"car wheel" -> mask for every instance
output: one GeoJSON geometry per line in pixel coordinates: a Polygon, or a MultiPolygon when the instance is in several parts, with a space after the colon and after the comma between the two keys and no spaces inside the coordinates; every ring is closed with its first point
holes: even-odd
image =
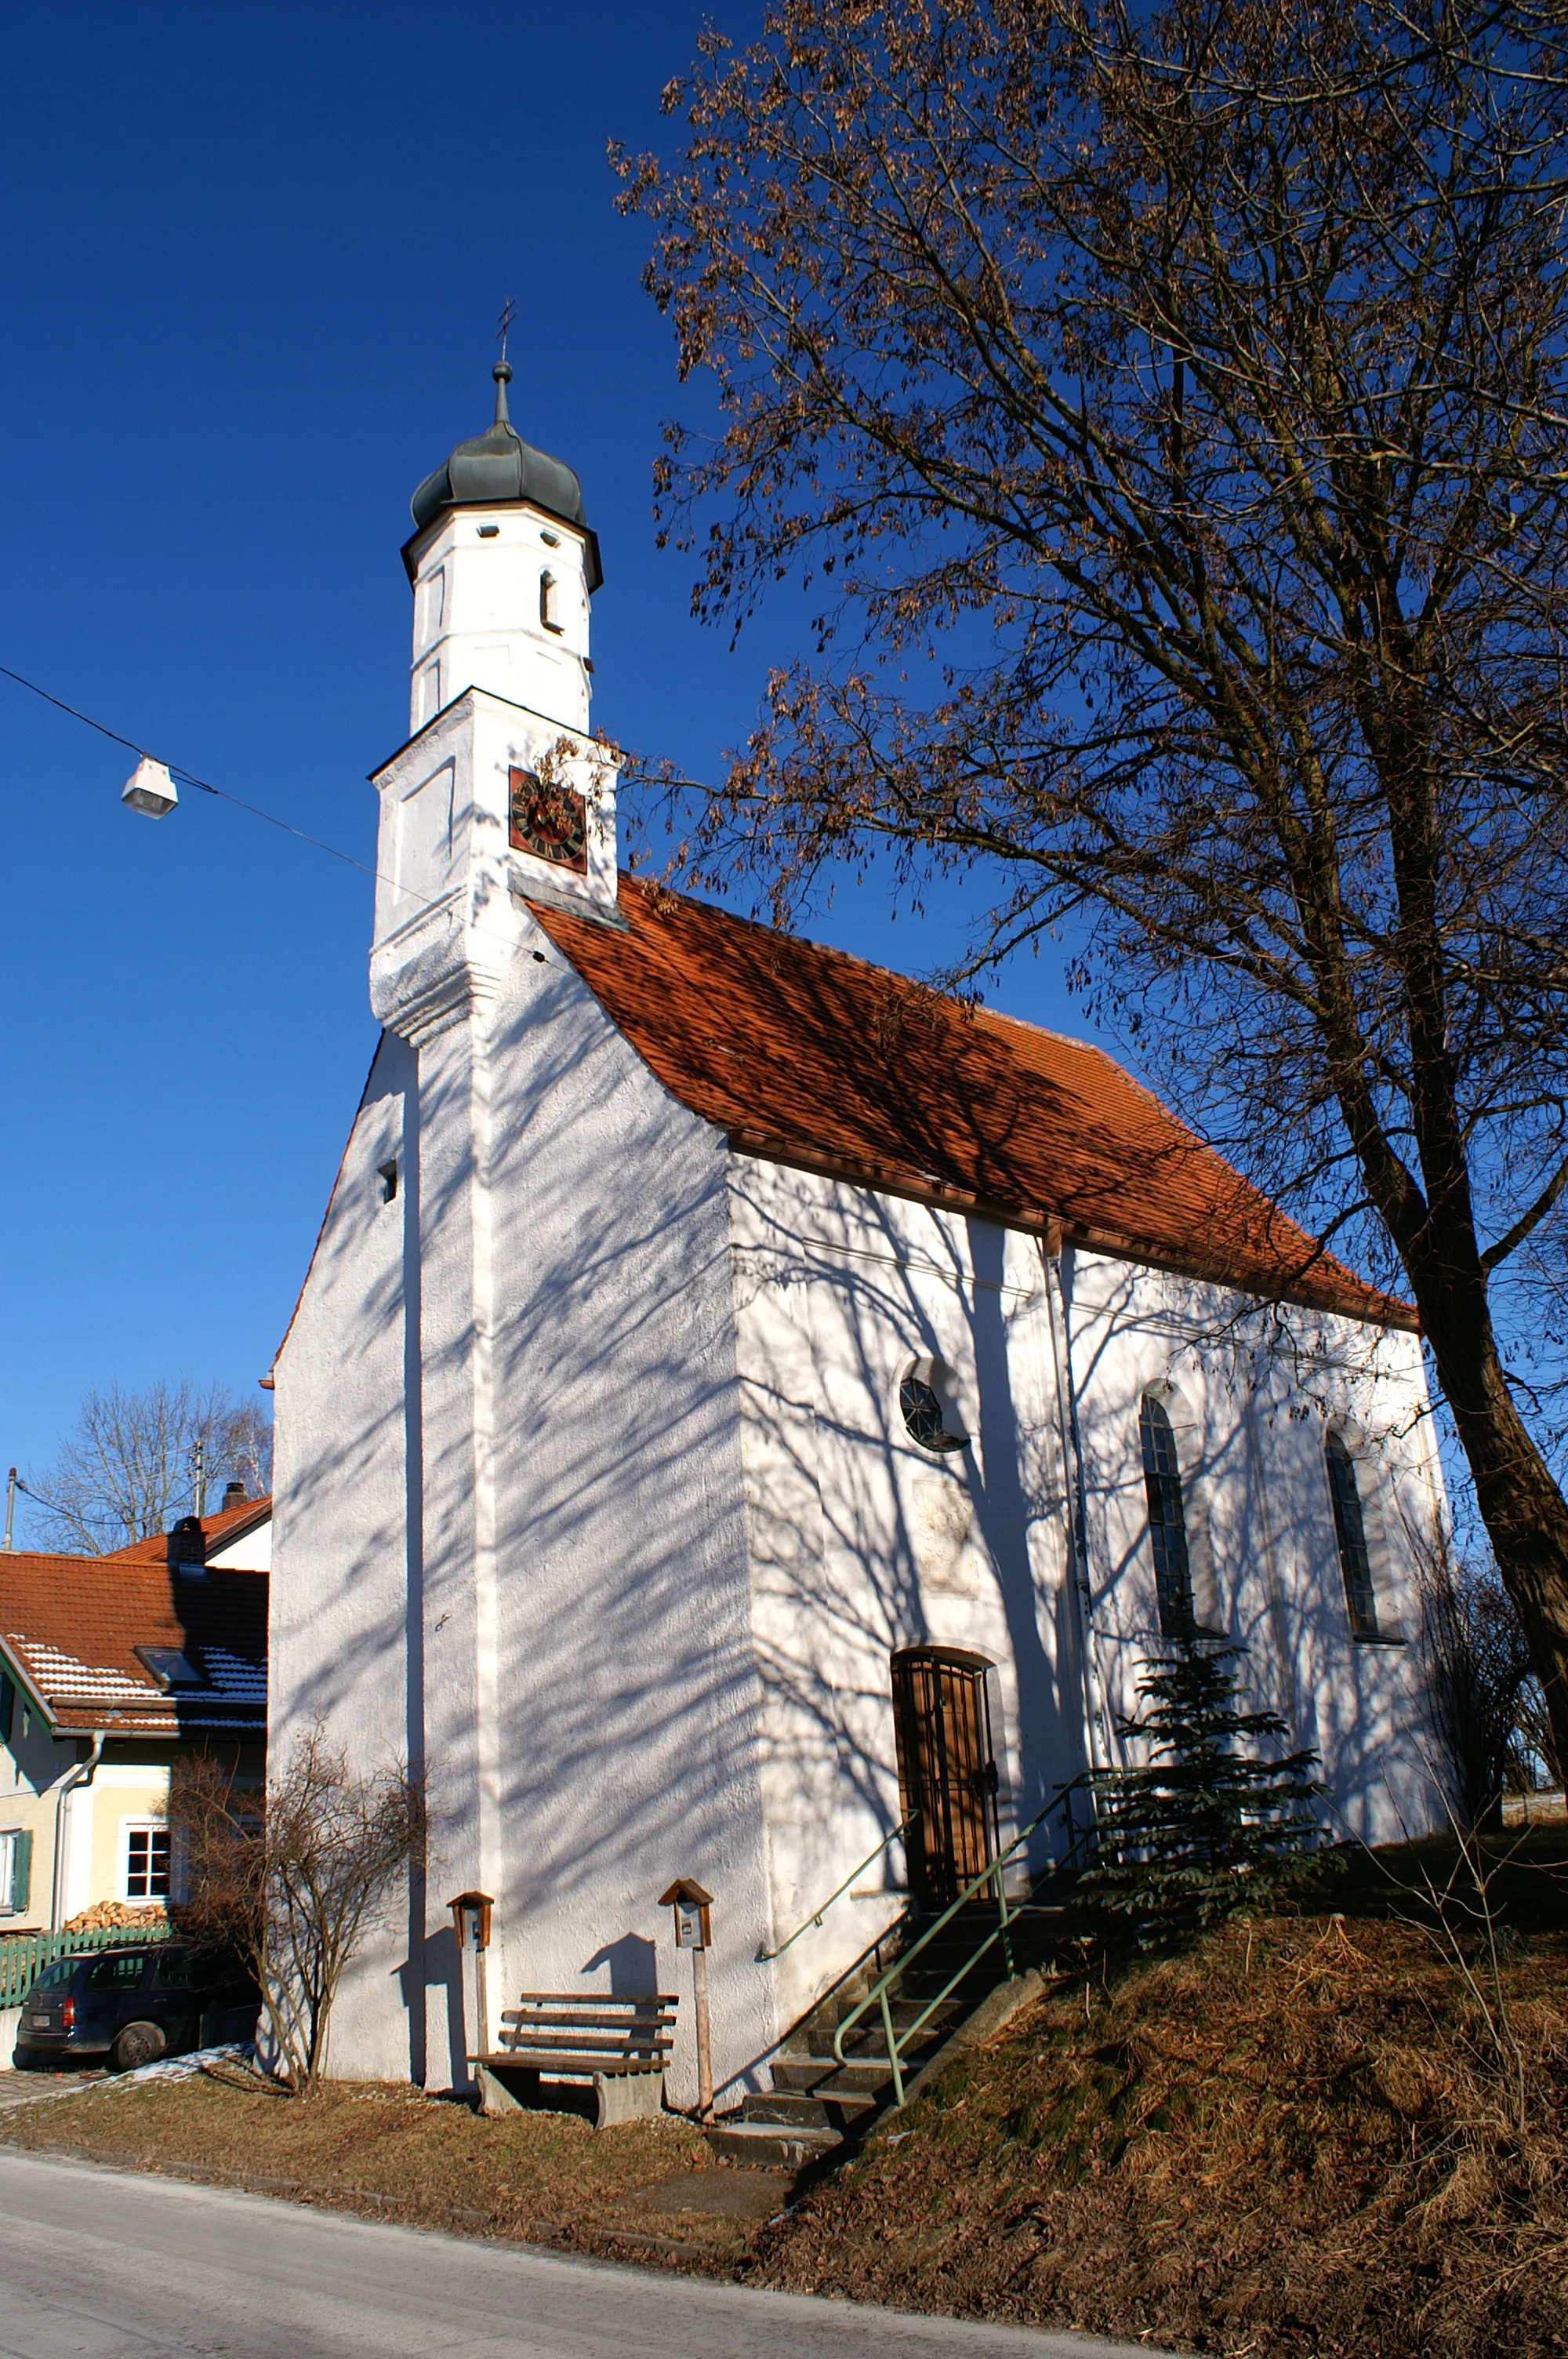
{"type": "Polygon", "coordinates": [[[116,2071],[131,2071],[154,2061],[164,2054],[166,2044],[163,2031],[154,2023],[140,2021],[124,2026],[115,2037],[111,2049],[111,2060],[116,2071]]]}
{"type": "Polygon", "coordinates": [[[18,2045],[13,2052],[13,2069],[18,2071],[40,2071],[44,2069],[46,2059],[39,2051],[18,2045]]]}

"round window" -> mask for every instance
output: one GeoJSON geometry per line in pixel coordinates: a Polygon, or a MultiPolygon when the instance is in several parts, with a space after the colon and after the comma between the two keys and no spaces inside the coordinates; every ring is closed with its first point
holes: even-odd
{"type": "Polygon", "coordinates": [[[899,1401],[903,1423],[912,1439],[923,1448],[935,1451],[950,1451],[962,1449],[968,1439],[945,1397],[942,1364],[928,1360],[916,1362],[900,1382],[899,1401]]]}

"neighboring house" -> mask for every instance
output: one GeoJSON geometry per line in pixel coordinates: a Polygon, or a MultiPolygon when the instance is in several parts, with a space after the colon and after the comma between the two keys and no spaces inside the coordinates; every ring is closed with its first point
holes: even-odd
{"type": "Polygon", "coordinates": [[[244,1503],[101,1559],[0,1550],[0,1932],[57,1928],[99,1900],[154,1904],[169,1895],[172,1851],[167,1810],[171,1766],[183,1752],[215,1749],[243,1776],[261,1777],[265,1763],[267,1593],[271,1501],[244,1503]]]}
{"type": "MultiPolygon", "coordinates": [[[[429,1874],[364,1943],[334,2017],[333,2070],[445,2085],[464,2080],[464,1989],[445,1903],[466,1886],[495,1897],[488,1999],[495,2015],[523,1988],[684,1989],[661,1891],[687,1875],[714,1895],[710,1984],[719,2099],[762,2080],[778,2038],[905,1906],[901,1847],[872,1856],[818,1927],[815,1910],[922,1803],[907,1861],[917,1901],[943,1900],[1086,1766],[1117,1760],[1141,1666],[1187,1620],[1246,1642],[1248,1686],[1322,1755],[1336,1823],[1376,1840],[1429,1820],[1411,1652],[1412,1544],[1444,1512],[1414,1317],[1322,1253],[1098,1049],[935,996],[892,974],[618,874],[613,772],[587,731],[589,598],[600,573],[575,475],[517,440],[503,414],[416,495],[413,738],[374,774],[381,807],[372,1004],[384,1027],[295,1316],[276,1361],[271,1745],[321,1718],[362,1767],[403,1756],[427,1778],[436,1827],[429,1874]]],[[[671,2090],[694,2089],[686,2007],[671,2090]]],[[[1063,1841],[1048,1823],[1030,1854],[1040,1864],[1063,1841]]]]}
{"type": "MultiPolygon", "coordinates": [[[[271,1568],[272,1502],[270,1496],[249,1500],[235,1496],[241,1486],[234,1484],[225,1493],[222,1508],[202,1518],[204,1561],[211,1569],[269,1571],[271,1568]]],[[[157,1534],[114,1553],[110,1560],[158,1564],[168,1561],[172,1534],[157,1534]]],[[[176,1530],[189,1529],[188,1518],[176,1530]]]]}

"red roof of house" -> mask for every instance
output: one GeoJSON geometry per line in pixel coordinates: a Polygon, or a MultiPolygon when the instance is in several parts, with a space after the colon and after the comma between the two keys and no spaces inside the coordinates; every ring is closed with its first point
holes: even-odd
{"type": "Polygon", "coordinates": [[[259,1735],[266,1724],[267,1574],[217,1569],[195,1579],[131,1555],[89,1558],[0,1551],[0,1647],[59,1731],[176,1737],[188,1734],[259,1735]],[[202,1684],[167,1691],[135,1650],[138,1647],[173,1650],[183,1656],[202,1684]]]}
{"type": "MultiPolygon", "coordinates": [[[[270,1517],[273,1505],[269,1495],[231,1508],[203,1516],[201,1523],[208,1550],[234,1540],[270,1517]]],[[[168,1536],[160,1532],[109,1553],[113,1560],[164,1564],[167,1560],[168,1536]]]]}
{"type": "Polygon", "coordinates": [[[619,895],[625,929],[536,902],[532,912],[666,1090],[696,1114],[725,1130],[735,1149],[1033,1228],[1060,1223],[1068,1240],[1265,1296],[1305,1302],[1355,1318],[1414,1328],[1413,1311],[1367,1285],[1322,1249],[1099,1049],[937,995],[891,972],[623,875],[619,895]]]}

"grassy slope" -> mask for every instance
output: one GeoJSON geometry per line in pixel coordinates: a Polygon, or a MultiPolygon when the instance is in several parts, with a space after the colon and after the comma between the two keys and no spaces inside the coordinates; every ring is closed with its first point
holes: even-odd
{"type": "MultiPolygon", "coordinates": [[[[758,2243],[752,2268],[761,2281],[923,2309],[1161,2339],[1205,2352],[1412,2359],[1568,2351],[1568,1878],[1562,1832],[1535,1837],[1506,1876],[1504,1980],[1512,2027],[1525,2057],[1528,2102],[1523,2136],[1510,2120],[1506,2081],[1476,2003],[1422,1932],[1392,1913],[1383,1872],[1368,1864],[1327,1896],[1335,1913],[1231,1925],[1186,1957],[1136,1968],[1108,1985],[1063,1982],[986,2049],[957,2060],[914,2108],[758,2243]]],[[[1387,1863],[1402,1875],[1441,1854],[1425,1846],[1387,1863]]]]}

